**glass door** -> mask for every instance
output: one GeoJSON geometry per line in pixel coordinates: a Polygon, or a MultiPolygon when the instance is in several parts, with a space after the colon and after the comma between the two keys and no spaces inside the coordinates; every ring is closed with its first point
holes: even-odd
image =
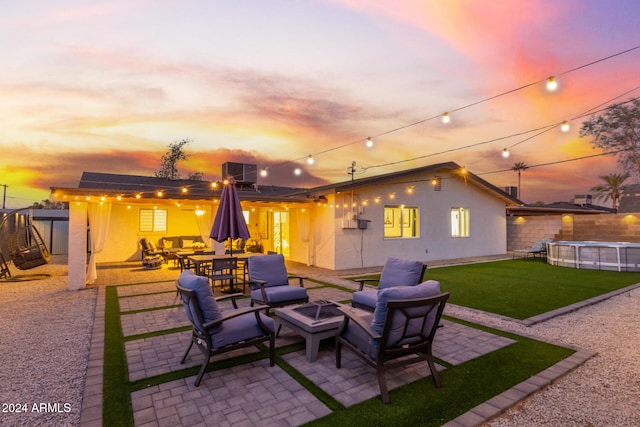
{"type": "Polygon", "coordinates": [[[289,216],[288,212],[273,212],[273,250],[287,257],[290,255],[289,236],[289,216]]]}

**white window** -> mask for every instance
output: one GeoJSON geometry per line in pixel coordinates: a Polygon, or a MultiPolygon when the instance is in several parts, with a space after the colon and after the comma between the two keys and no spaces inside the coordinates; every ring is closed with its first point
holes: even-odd
{"type": "Polygon", "coordinates": [[[419,211],[417,207],[407,207],[402,205],[400,206],[385,206],[383,219],[384,235],[385,238],[414,238],[419,236],[419,211]]]}
{"type": "Polygon", "coordinates": [[[140,232],[167,232],[167,209],[140,209],[140,232]]]}
{"type": "Polygon", "coordinates": [[[465,208],[451,208],[451,237],[469,237],[469,209],[465,208]]]}

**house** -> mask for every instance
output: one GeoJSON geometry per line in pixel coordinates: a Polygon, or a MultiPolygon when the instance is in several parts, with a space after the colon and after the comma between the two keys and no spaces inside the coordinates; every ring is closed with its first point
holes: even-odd
{"type": "MultiPolygon", "coordinates": [[[[453,162],[449,162],[306,189],[258,185],[255,174],[242,175],[235,181],[252,238],[258,240],[264,251],[275,250],[291,260],[334,270],[382,265],[389,256],[429,261],[506,253],[506,223],[505,206],[522,205],[520,201],[453,162]]],[[[221,189],[210,182],[84,172],[77,188],[51,188],[52,197],[69,202],[69,287],[75,289],[85,285],[86,249],[91,242],[93,262],[110,262],[141,259],[139,238],[159,239],[165,236],[200,234],[206,243],[221,189]],[[87,221],[97,237],[87,238],[87,221]]],[[[217,251],[223,249],[219,243],[209,242],[217,251]]]]}
{"type": "Polygon", "coordinates": [[[621,196],[618,201],[618,213],[636,213],[640,212],[640,184],[631,184],[626,186],[626,188],[622,191],[621,196]]]}

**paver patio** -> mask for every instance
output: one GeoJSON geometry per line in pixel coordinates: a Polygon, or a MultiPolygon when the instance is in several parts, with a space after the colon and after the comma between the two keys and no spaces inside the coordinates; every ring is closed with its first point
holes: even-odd
{"type": "MultiPolygon", "coordinates": [[[[295,426],[326,416],[332,411],[279,366],[269,367],[268,358],[207,372],[200,387],[193,386],[195,375],[140,389],[130,394],[135,426],[190,425],[228,425],[295,426]]],[[[190,339],[190,330],[176,332],[175,328],[188,327],[186,316],[177,299],[173,280],[178,276],[179,271],[165,268],[152,271],[153,283],[141,276],[139,269],[112,268],[114,282],[123,284],[117,290],[129,381],[138,381],[200,365],[204,356],[194,347],[184,365],[179,363],[190,339]],[[136,336],[150,333],[154,336],[136,336]]],[[[338,402],[348,407],[380,395],[375,370],[364,364],[348,351],[343,353],[343,369],[336,369],[332,341],[327,339],[321,347],[318,360],[312,363],[307,362],[303,346],[282,356],[282,363],[288,364],[338,402]]],[[[438,331],[433,349],[435,357],[454,366],[511,344],[513,340],[454,322],[442,320],[443,327],[438,331]]],[[[389,389],[393,389],[427,376],[430,370],[421,363],[392,371],[388,376],[389,389]]],[[[349,300],[352,294],[348,291],[307,282],[311,300],[322,299],[341,301],[349,300]]],[[[285,327],[276,341],[276,347],[282,348],[304,340],[285,327]]],[[[221,360],[258,352],[257,348],[247,348],[214,357],[211,363],[213,367],[221,360]]],[[[100,425],[93,408],[93,416],[84,418],[100,425]]],[[[580,362],[580,358],[567,364],[566,370],[580,362]]],[[[231,308],[230,302],[223,302],[222,310],[231,308]]],[[[110,276],[108,270],[102,270],[101,277],[110,276]]],[[[242,299],[240,305],[248,305],[248,299],[242,299]]],[[[438,370],[446,369],[438,364],[438,370]]]]}

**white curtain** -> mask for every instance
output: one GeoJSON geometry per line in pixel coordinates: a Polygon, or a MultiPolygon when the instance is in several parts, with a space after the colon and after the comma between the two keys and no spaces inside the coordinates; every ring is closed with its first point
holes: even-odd
{"type": "Polygon", "coordinates": [[[87,268],[87,284],[93,284],[97,278],[96,263],[96,254],[102,251],[105,243],[109,227],[111,208],[111,203],[90,203],[88,207],[88,215],[91,245],[91,254],[87,268]]]}
{"type": "Polygon", "coordinates": [[[209,205],[205,206],[200,206],[195,212],[195,217],[199,232],[203,242],[209,247],[213,247],[210,236],[211,230],[213,223],[214,218],[212,212],[212,207],[209,205]],[[199,210],[205,213],[198,215],[198,210],[199,210]]]}
{"type": "Polygon", "coordinates": [[[299,209],[297,212],[297,223],[299,236],[302,241],[307,244],[307,265],[310,265],[310,247],[309,243],[310,235],[310,220],[309,211],[305,209],[299,209]]]}

